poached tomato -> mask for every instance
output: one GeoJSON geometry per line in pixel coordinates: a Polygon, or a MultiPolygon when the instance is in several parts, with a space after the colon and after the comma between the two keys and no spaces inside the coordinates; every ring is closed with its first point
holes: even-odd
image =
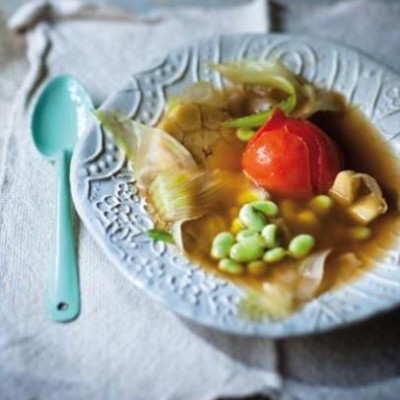
{"type": "Polygon", "coordinates": [[[302,119],[293,119],[286,116],[277,107],[266,122],[248,143],[242,157],[242,167],[246,175],[255,183],[264,188],[272,194],[288,197],[306,197],[318,193],[323,193],[331,187],[337,174],[342,168],[343,158],[338,146],[320,129],[309,121],[302,119]]]}

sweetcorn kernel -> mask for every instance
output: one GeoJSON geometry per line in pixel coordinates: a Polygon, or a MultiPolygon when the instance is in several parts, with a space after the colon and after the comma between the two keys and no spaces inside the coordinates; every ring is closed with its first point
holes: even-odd
{"type": "Polygon", "coordinates": [[[201,128],[201,120],[200,111],[199,107],[195,104],[182,104],[173,108],[169,114],[169,118],[173,119],[178,126],[185,131],[193,131],[201,128]]]}
{"type": "Polygon", "coordinates": [[[265,262],[260,260],[256,261],[253,261],[247,264],[247,270],[251,275],[258,276],[263,275],[267,270],[267,266],[265,262]]]}
{"type": "Polygon", "coordinates": [[[230,230],[231,233],[236,234],[240,232],[241,230],[245,229],[245,227],[241,222],[239,219],[240,218],[235,218],[232,222],[230,230]]]}
{"type": "Polygon", "coordinates": [[[311,211],[309,210],[305,210],[298,213],[296,218],[298,222],[305,226],[304,227],[311,229],[318,229],[320,226],[320,222],[316,215],[311,211]]]}
{"type": "Polygon", "coordinates": [[[167,117],[168,118],[165,118],[159,123],[158,128],[168,133],[174,137],[179,141],[183,140],[184,133],[183,131],[176,122],[172,119],[167,117]]]}
{"type": "Polygon", "coordinates": [[[293,201],[289,200],[282,200],[279,204],[279,208],[282,215],[284,219],[293,220],[295,217],[298,211],[298,207],[297,206],[293,201]]]}
{"type": "Polygon", "coordinates": [[[372,230],[371,229],[367,227],[360,226],[358,227],[354,227],[349,229],[347,233],[349,238],[357,240],[366,240],[370,238],[372,234],[372,230]]]}
{"type": "Polygon", "coordinates": [[[247,189],[249,190],[244,190],[240,192],[237,196],[236,200],[237,204],[242,205],[255,201],[264,200],[266,196],[265,195],[261,190],[255,189],[247,189]]]}
{"type": "Polygon", "coordinates": [[[312,211],[313,211],[320,216],[325,216],[332,209],[333,205],[333,201],[329,196],[325,195],[318,195],[313,198],[308,204],[308,205],[312,211]]]}

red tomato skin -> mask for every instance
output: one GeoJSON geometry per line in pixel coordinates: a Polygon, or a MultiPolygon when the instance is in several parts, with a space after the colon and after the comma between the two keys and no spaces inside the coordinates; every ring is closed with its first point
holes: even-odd
{"type": "Polygon", "coordinates": [[[242,158],[242,168],[246,175],[258,185],[263,187],[274,195],[289,197],[306,197],[316,193],[321,193],[328,190],[342,166],[342,158],[339,150],[335,143],[321,130],[310,122],[306,120],[288,118],[277,108],[262,128],[261,127],[247,145],[242,158]]]}
{"type": "Polygon", "coordinates": [[[258,140],[246,148],[242,161],[242,166],[245,172],[254,182],[270,191],[272,193],[282,196],[290,196],[294,194],[298,196],[307,196],[312,190],[309,171],[310,167],[307,147],[302,139],[289,133],[282,129],[277,129],[260,136],[258,140]],[[253,160],[257,160],[255,164],[253,160]]]}
{"type": "Polygon", "coordinates": [[[311,172],[314,192],[325,192],[330,188],[337,174],[341,169],[343,162],[342,156],[335,142],[330,138],[319,128],[317,126],[306,120],[291,120],[289,119],[285,126],[291,132],[305,139],[309,146],[311,157],[311,172]]]}

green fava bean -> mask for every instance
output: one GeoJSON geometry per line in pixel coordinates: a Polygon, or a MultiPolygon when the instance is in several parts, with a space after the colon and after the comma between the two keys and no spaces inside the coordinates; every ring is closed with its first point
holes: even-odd
{"type": "Polygon", "coordinates": [[[236,236],[236,240],[239,242],[240,242],[247,238],[254,236],[258,236],[259,234],[260,233],[256,230],[252,229],[247,229],[239,232],[236,236]]]}
{"type": "Polygon", "coordinates": [[[267,263],[275,263],[281,261],[287,255],[287,251],[284,248],[280,247],[276,247],[276,248],[266,251],[263,257],[263,260],[267,263]]]}
{"type": "Polygon", "coordinates": [[[244,273],[245,271],[244,267],[239,263],[235,261],[228,258],[224,258],[218,262],[218,269],[223,272],[228,273],[234,275],[240,275],[244,273]]]}
{"type": "Polygon", "coordinates": [[[314,237],[308,234],[300,234],[295,237],[290,241],[288,249],[291,256],[296,259],[301,259],[307,256],[312,250],[315,245],[315,241],[314,237]]]}
{"type": "Polygon", "coordinates": [[[262,213],[267,217],[273,217],[277,215],[279,211],[278,207],[274,202],[267,200],[263,200],[265,201],[256,201],[249,204],[254,208],[252,209],[254,209],[262,213]]]}
{"type": "Polygon", "coordinates": [[[278,226],[275,224],[267,224],[263,229],[261,233],[261,235],[263,238],[265,242],[266,247],[271,249],[279,246],[279,237],[278,226]]]}
{"type": "Polygon", "coordinates": [[[259,236],[252,236],[241,241],[233,245],[230,250],[230,258],[236,261],[241,262],[249,262],[254,261],[261,258],[264,252],[264,243],[263,239],[259,236]]]}
{"type": "Polygon", "coordinates": [[[250,204],[246,204],[240,209],[239,214],[239,219],[247,228],[252,229],[257,231],[261,231],[266,224],[266,220],[265,216],[261,213],[255,210],[250,204]]]}
{"type": "Polygon", "coordinates": [[[215,259],[219,259],[226,258],[229,254],[230,249],[234,245],[235,241],[234,237],[231,233],[227,232],[220,232],[214,239],[212,243],[211,250],[211,257],[215,259]]]}

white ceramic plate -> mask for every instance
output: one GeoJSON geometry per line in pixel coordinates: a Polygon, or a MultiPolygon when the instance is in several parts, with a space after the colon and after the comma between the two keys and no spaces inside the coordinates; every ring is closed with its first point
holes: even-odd
{"type": "MultiPolygon", "coordinates": [[[[197,322],[218,329],[241,335],[253,335],[269,337],[283,337],[325,331],[360,320],[400,304],[400,253],[396,248],[390,249],[374,268],[355,282],[339,290],[326,293],[307,304],[292,316],[280,321],[249,322],[238,317],[235,307],[245,293],[240,287],[206,272],[180,255],[174,247],[150,240],[144,233],[153,225],[144,200],[138,196],[134,178],[124,156],[99,126],[95,125],[77,144],[71,167],[71,180],[73,199],[77,210],[84,223],[113,263],[122,271],[129,280],[172,311],[197,322]]],[[[146,124],[155,125],[162,114],[167,96],[181,91],[191,81],[205,80],[220,88],[223,84],[219,76],[207,68],[207,63],[235,59],[279,58],[293,70],[319,85],[342,93],[348,101],[359,106],[393,149],[395,153],[400,154],[400,77],[364,55],[333,43],[306,37],[281,35],[242,35],[215,38],[172,53],[147,70],[134,76],[124,89],[110,96],[103,106],[104,110],[119,110],[146,124]]]]}

